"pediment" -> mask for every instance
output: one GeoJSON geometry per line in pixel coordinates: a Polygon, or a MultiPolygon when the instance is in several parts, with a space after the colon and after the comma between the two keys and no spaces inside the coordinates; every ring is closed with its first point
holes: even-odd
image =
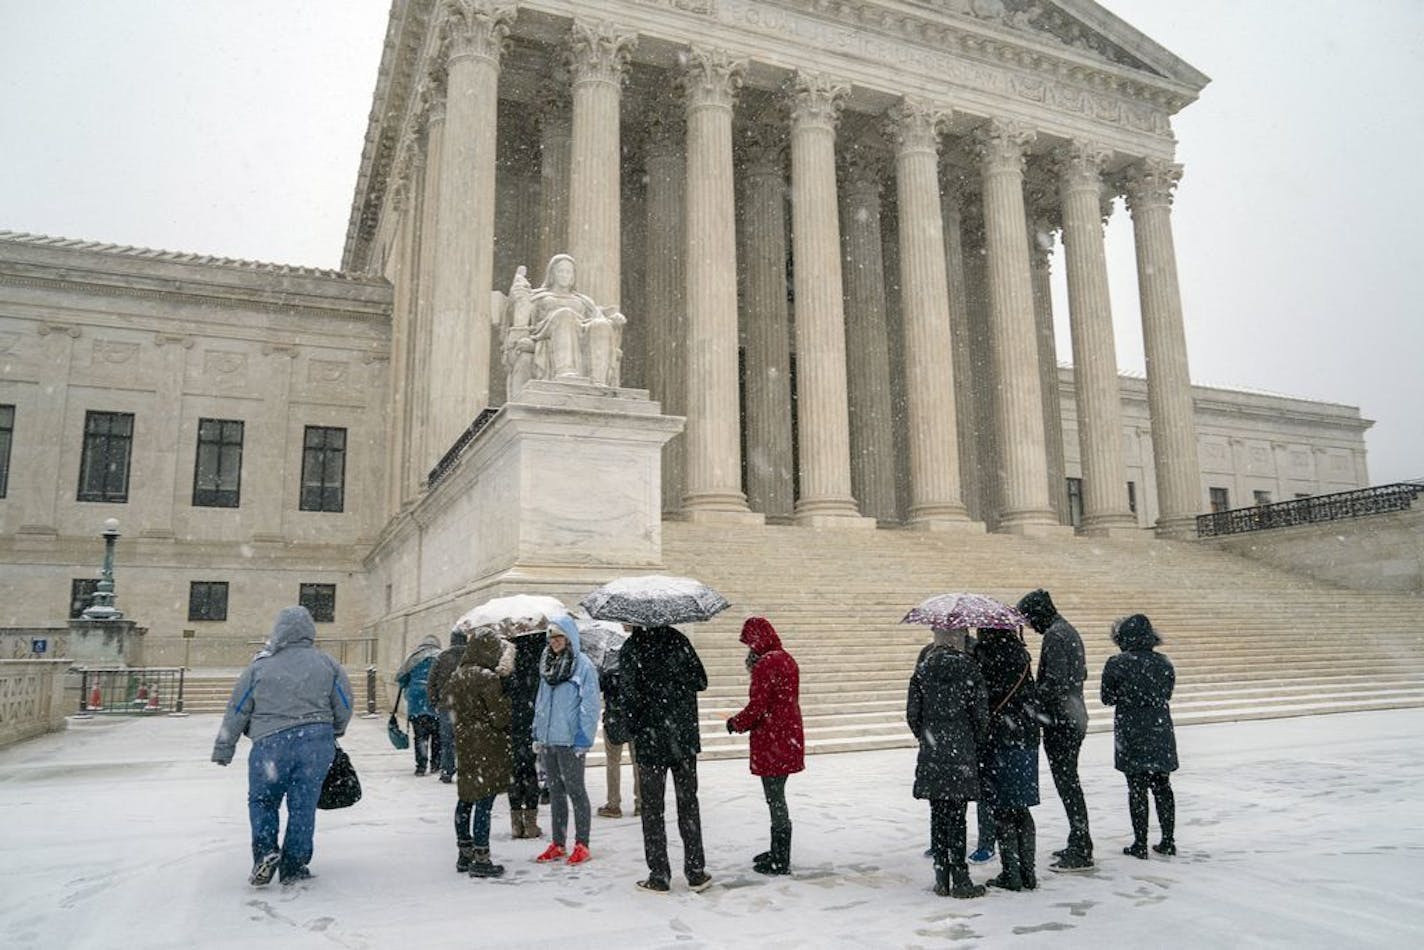
{"type": "Polygon", "coordinates": [[[1088,0],[907,0],[911,5],[978,22],[990,28],[1016,33],[1030,39],[1071,50],[1124,68],[1181,83],[1198,91],[1210,80],[1204,74],[1099,4],[1088,0]]]}

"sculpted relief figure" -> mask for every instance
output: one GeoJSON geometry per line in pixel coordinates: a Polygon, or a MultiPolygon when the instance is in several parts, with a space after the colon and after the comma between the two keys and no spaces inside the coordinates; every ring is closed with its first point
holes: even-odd
{"type": "Polygon", "coordinates": [[[508,376],[507,392],[512,399],[529,379],[588,380],[596,385],[614,387],[620,386],[622,329],[627,319],[611,308],[600,308],[592,299],[576,290],[576,266],[573,257],[560,253],[550,259],[542,285],[532,289],[523,266],[518,268],[511,285],[503,319],[502,355],[508,376]]]}

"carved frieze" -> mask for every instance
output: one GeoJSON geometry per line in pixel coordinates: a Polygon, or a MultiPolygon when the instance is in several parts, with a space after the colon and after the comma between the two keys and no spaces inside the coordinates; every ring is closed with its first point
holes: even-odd
{"type": "Polygon", "coordinates": [[[205,352],[203,364],[204,374],[209,376],[233,378],[245,376],[247,368],[247,353],[213,349],[205,352]]]}
{"type": "Polygon", "coordinates": [[[94,339],[91,360],[91,365],[121,365],[133,362],[139,350],[138,343],[100,339],[94,339]]]}
{"type": "Polygon", "coordinates": [[[308,365],[308,381],[312,383],[325,384],[333,384],[345,381],[348,371],[348,364],[344,361],[311,359],[308,365]]]}

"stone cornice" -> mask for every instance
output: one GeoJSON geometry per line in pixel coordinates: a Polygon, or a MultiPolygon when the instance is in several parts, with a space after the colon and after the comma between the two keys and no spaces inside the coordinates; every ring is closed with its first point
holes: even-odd
{"type": "MultiPolygon", "coordinates": [[[[1068,135],[1073,123],[1093,123],[1120,153],[1170,155],[1172,148],[1170,117],[1195,99],[1209,79],[1089,0],[1034,0],[1037,20],[994,16],[995,3],[966,0],[615,0],[522,0],[516,34],[589,15],[615,19],[619,26],[647,37],[650,57],[693,36],[753,58],[755,65],[791,71],[830,56],[858,66],[847,78],[873,97],[878,86],[865,64],[882,63],[891,72],[913,77],[913,88],[882,88],[877,94],[924,93],[980,119],[991,114],[994,102],[1040,121],[1061,113],[1063,122],[1048,121],[1050,134],[1068,135]],[[1126,52],[1138,65],[1110,61],[1094,50],[1073,48],[1072,20],[1126,52]],[[769,55],[750,54],[765,45],[769,55]],[[974,16],[975,7],[992,15],[974,16]]],[[[437,0],[395,0],[349,221],[343,267],[353,271],[365,267],[389,171],[415,80],[432,47],[430,23],[437,0]]],[[[999,2],[1008,14],[1026,12],[1029,0],[999,2]]],[[[764,89],[767,73],[763,67],[756,82],[764,89]]]]}
{"type": "Polygon", "coordinates": [[[302,312],[384,322],[389,317],[392,291],[386,280],[352,276],[344,273],[120,246],[0,232],[0,284],[103,295],[153,299],[234,309],[257,309],[279,313],[302,312]]]}

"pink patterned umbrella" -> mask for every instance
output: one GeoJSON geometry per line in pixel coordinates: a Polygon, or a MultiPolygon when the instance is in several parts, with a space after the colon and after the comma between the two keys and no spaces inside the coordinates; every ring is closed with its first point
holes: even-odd
{"type": "Polygon", "coordinates": [[[911,624],[920,624],[954,630],[973,628],[1013,629],[1028,625],[1028,619],[1015,608],[985,595],[970,593],[946,593],[931,597],[909,611],[901,622],[911,624]]]}

